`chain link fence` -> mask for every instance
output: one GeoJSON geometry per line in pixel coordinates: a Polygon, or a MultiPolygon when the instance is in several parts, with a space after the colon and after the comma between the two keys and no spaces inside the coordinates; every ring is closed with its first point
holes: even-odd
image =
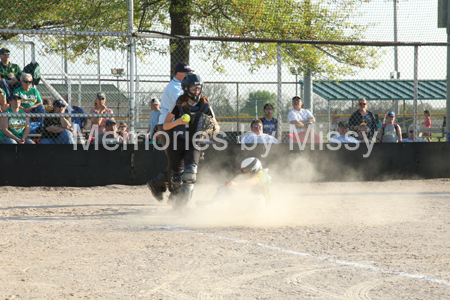
{"type": "MultiPolygon", "coordinates": [[[[24,7],[14,1],[8,1],[10,11],[0,22],[6,22],[0,32],[3,39],[0,43],[10,51],[9,59],[22,69],[31,62],[39,62],[42,79],[36,87],[42,99],[52,104],[55,100],[67,98],[67,107],[80,107],[70,113],[86,113],[78,116],[89,120],[81,123],[86,141],[93,122],[88,119],[96,117],[94,108],[98,92],[104,95],[108,116],[102,119],[115,118],[118,128],[121,122],[126,123],[127,129],[141,132],[143,137],[148,130],[151,110],[150,102],[152,98],[160,99],[172,76],[175,62],[186,61],[204,81],[203,94],[209,98],[222,131],[227,133],[227,142],[236,143],[240,135],[249,130],[252,119],[264,117],[264,104],[271,103],[274,107],[273,115],[282,125],[281,135],[282,141],[289,132],[288,112],[293,108],[291,100],[294,95],[304,96],[308,86],[304,65],[294,59],[296,52],[312,52],[310,60],[314,60],[314,48],[332,58],[327,70],[335,68],[348,68],[339,76],[329,75],[325,72],[312,73],[312,100],[303,103],[316,117],[316,129],[325,140],[335,121],[348,121],[350,115],[358,109],[358,98],[368,99],[368,109],[379,116],[380,121],[384,123],[386,112],[393,110],[396,114],[396,120],[405,134],[414,120],[413,86],[404,93],[387,93],[383,86],[373,84],[374,79],[401,89],[393,83],[414,79],[414,42],[445,42],[445,31],[437,29],[433,20],[421,22],[422,28],[410,22],[412,10],[430,12],[436,7],[428,1],[399,2],[400,8],[407,12],[398,16],[400,23],[398,30],[400,40],[411,44],[395,46],[385,43],[382,47],[378,41],[392,40],[392,28],[387,28],[384,21],[369,27],[366,40],[373,41],[356,44],[322,44],[285,40],[281,43],[281,60],[276,54],[277,41],[268,39],[263,41],[254,38],[231,40],[226,38],[182,40],[169,35],[169,21],[156,13],[149,15],[145,1],[109,1],[108,5],[100,1],[80,1],[73,2],[72,7],[55,7],[55,16],[50,16],[45,5],[40,2],[32,10],[20,11],[24,7]],[[332,81],[337,78],[345,82],[349,80],[367,81],[364,88],[360,87],[342,92],[344,98],[337,98],[339,83],[323,91],[318,90],[320,83],[332,81]],[[335,53],[350,56],[353,50],[371,54],[372,59],[364,60],[368,65],[362,65],[354,55],[355,63],[345,61],[335,53]],[[134,4],[134,32],[142,32],[130,40],[129,13],[130,3],[134,4]],[[67,9],[65,18],[74,18],[67,23],[60,22],[57,11],[67,9]],[[167,35],[144,32],[143,28],[157,30],[167,35]],[[225,55],[214,57],[214,51],[225,50],[225,55]],[[148,25],[152,18],[157,18],[159,25],[148,25]],[[112,16],[104,17],[112,8],[117,12],[112,16]],[[77,13],[75,8],[81,9],[85,14],[77,13]],[[435,27],[432,31],[428,22],[435,27]]],[[[432,125],[431,142],[442,140],[446,111],[446,99],[442,97],[442,83],[446,78],[446,47],[436,44],[419,47],[418,76],[419,81],[417,117],[418,127],[424,120],[424,109],[430,112],[432,125]],[[425,80],[432,81],[433,88],[422,88],[420,84],[425,80]]],[[[392,6],[383,5],[387,1],[372,1],[379,11],[366,7],[369,21],[392,13],[392,6]]],[[[46,128],[39,129],[39,115],[26,115],[32,117],[31,137],[38,142],[46,128]]],[[[355,13],[354,22],[368,23],[355,13]]],[[[59,134],[50,132],[47,136],[57,140],[59,134]]],[[[74,125],[81,120],[66,117],[74,125]]],[[[190,30],[199,33],[198,24],[190,30]]],[[[49,106],[44,107],[48,113],[53,109],[49,106]]]]}

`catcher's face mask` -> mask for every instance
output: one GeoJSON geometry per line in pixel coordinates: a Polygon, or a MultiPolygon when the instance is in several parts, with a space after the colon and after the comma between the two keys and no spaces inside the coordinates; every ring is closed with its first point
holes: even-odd
{"type": "Polygon", "coordinates": [[[194,103],[192,103],[188,102],[188,104],[192,106],[197,104],[199,101],[202,90],[202,85],[193,85],[189,87],[187,92],[190,99],[194,101],[194,103]]]}

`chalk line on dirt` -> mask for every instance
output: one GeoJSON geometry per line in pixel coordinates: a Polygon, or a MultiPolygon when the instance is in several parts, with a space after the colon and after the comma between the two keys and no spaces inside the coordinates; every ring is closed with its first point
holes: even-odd
{"type": "Polygon", "coordinates": [[[394,275],[413,279],[422,280],[443,285],[450,286],[450,282],[445,281],[428,277],[421,275],[410,274],[405,272],[392,271],[390,270],[368,265],[353,262],[349,262],[328,257],[315,256],[311,254],[281,248],[243,240],[219,236],[194,231],[186,229],[180,226],[147,226],[145,227],[158,229],[175,231],[188,233],[197,235],[204,236],[216,239],[230,241],[236,243],[246,244],[271,250],[294,255],[311,258],[317,260],[329,262],[345,266],[349,266],[354,267],[360,269],[371,270],[371,271],[394,275]]]}

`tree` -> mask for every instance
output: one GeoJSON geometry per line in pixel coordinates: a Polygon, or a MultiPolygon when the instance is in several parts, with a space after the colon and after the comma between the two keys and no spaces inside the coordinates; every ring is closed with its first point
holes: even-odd
{"type": "Polygon", "coordinates": [[[236,112],[231,103],[233,102],[230,99],[234,98],[232,94],[227,88],[225,84],[208,84],[210,83],[204,85],[202,93],[207,97],[208,97],[212,105],[213,110],[217,118],[218,117],[236,117],[236,112]]]}
{"type": "MultiPolygon", "coordinates": [[[[307,0],[163,0],[134,0],[135,27],[148,30],[156,30],[186,37],[191,35],[204,36],[254,38],[321,40],[348,41],[360,41],[368,27],[349,22],[361,4],[371,0],[328,0],[311,2],[307,0]]],[[[77,0],[69,1],[53,0],[49,1],[37,0],[30,1],[10,0],[3,4],[0,14],[0,28],[29,29],[46,29],[90,31],[106,31],[127,32],[126,0],[77,0]]],[[[284,64],[298,67],[305,72],[309,72],[316,77],[334,78],[344,74],[352,74],[359,68],[375,68],[380,58],[375,48],[356,46],[294,44],[284,44],[282,54],[284,64]]],[[[256,43],[246,42],[236,43],[224,42],[203,42],[193,50],[201,52],[205,60],[212,60],[215,68],[221,71],[226,71],[222,61],[230,58],[246,64],[252,71],[265,66],[275,65],[276,59],[276,43],[256,43]]],[[[85,55],[95,53],[98,46],[109,49],[126,48],[127,42],[126,38],[85,36],[38,36],[47,42],[47,51],[64,55],[65,51],[61,45],[67,44],[67,56],[73,60],[85,55]]],[[[189,63],[189,53],[192,49],[189,40],[170,40],[171,70],[176,62],[184,60],[189,63]]],[[[166,46],[152,43],[149,39],[137,39],[138,54],[143,55],[150,51],[166,51],[166,46]]],[[[15,36],[3,34],[2,39],[9,39],[15,36]]]]}
{"type": "MultiPolygon", "coordinates": [[[[240,110],[241,113],[247,114],[250,116],[255,116],[255,100],[257,100],[257,113],[259,117],[264,114],[263,108],[266,103],[270,103],[275,107],[277,107],[277,98],[275,93],[271,93],[267,91],[260,90],[255,92],[250,92],[248,98],[240,110]]],[[[276,117],[276,110],[273,112],[276,117]]]]}

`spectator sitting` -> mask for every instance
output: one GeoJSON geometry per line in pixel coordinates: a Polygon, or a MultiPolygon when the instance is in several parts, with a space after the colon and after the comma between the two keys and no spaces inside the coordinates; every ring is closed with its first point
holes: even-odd
{"type": "Polygon", "coordinates": [[[251,130],[252,132],[245,135],[241,143],[253,143],[251,144],[258,143],[278,143],[277,139],[270,135],[266,134],[263,133],[263,125],[261,121],[262,120],[256,119],[251,122],[251,130]]]}
{"type": "Polygon", "coordinates": [[[51,103],[50,98],[42,98],[42,103],[44,106],[46,110],[46,113],[50,113],[53,112],[53,107],[51,103]]]}
{"type": "MultiPolygon", "coordinates": [[[[84,133],[88,120],[88,118],[84,117],[72,117],[70,121],[74,124],[73,129],[78,131],[76,132],[79,132],[84,133]]],[[[70,113],[83,114],[85,113],[81,107],[73,105],[74,101],[72,97],[71,96],[72,112],[70,113]]],[[[69,103],[68,99],[68,95],[67,94],[64,98],[64,100],[68,103],[69,103]]],[[[68,112],[67,110],[66,113],[68,112]]]]}
{"type": "Polygon", "coordinates": [[[333,115],[332,116],[332,122],[330,127],[331,131],[335,131],[338,130],[339,116],[337,116],[337,107],[334,111],[333,115]]]}
{"type": "MultiPolygon", "coordinates": [[[[20,78],[21,87],[18,88],[13,92],[20,95],[22,99],[21,109],[26,113],[43,113],[47,112],[43,104],[42,99],[39,92],[36,88],[32,87],[32,81],[33,79],[31,74],[27,73],[23,73],[20,78]]],[[[43,118],[37,118],[37,122],[41,125],[43,124],[43,118]]]]}
{"type": "Polygon", "coordinates": [[[369,141],[371,140],[369,137],[370,133],[370,129],[365,122],[363,122],[358,126],[357,137],[358,135],[357,139],[361,142],[363,142],[365,141],[364,134],[366,137],[369,141]]]}
{"type": "Polygon", "coordinates": [[[117,129],[118,129],[116,121],[113,119],[108,119],[105,123],[105,133],[101,134],[99,134],[97,138],[95,140],[96,143],[101,144],[99,143],[112,144],[116,144],[123,143],[124,139],[118,134],[117,133],[117,129]]]}
{"type": "Polygon", "coordinates": [[[119,135],[126,141],[131,141],[131,135],[130,135],[128,130],[127,129],[127,124],[125,122],[121,122],[119,125],[119,135]]]}
{"type": "Polygon", "coordinates": [[[277,135],[278,127],[278,121],[275,117],[274,119],[273,116],[274,108],[272,104],[268,103],[267,102],[264,106],[264,112],[265,116],[264,117],[260,119],[263,125],[263,133],[266,134],[270,135],[274,137],[277,135]]]}
{"type": "Polygon", "coordinates": [[[21,68],[17,65],[10,62],[10,51],[6,48],[2,48],[0,51],[0,57],[1,61],[0,66],[0,75],[1,79],[0,84],[0,88],[3,89],[7,99],[11,98],[13,93],[11,92],[20,87],[20,83],[18,79],[22,74],[21,68]]]}
{"type": "MultiPolygon", "coordinates": [[[[64,117],[46,117],[44,120],[44,129],[42,133],[42,138],[39,144],[74,144],[73,134],[73,130],[69,121],[64,117]]],[[[60,100],[55,100],[53,104],[53,113],[65,114],[66,106],[64,102],[60,100]]]]}
{"type": "Polygon", "coordinates": [[[377,142],[388,143],[394,143],[401,142],[402,140],[401,128],[399,127],[397,123],[394,123],[395,118],[395,114],[393,111],[389,111],[386,115],[386,122],[378,133],[377,140],[377,142]]]}
{"type": "MultiPolygon", "coordinates": [[[[409,126],[408,131],[408,138],[402,139],[402,142],[414,142],[414,126],[413,124],[409,126]]],[[[417,142],[426,142],[426,140],[419,138],[417,138],[417,142]]]]}
{"type": "MultiPolygon", "coordinates": [[[[0,133],[0,144],[35,144],[28,136],[30,131],[30,123],[29,118],[23,117],[2,117],[0,123],[1,130],[0,133]]],[[[3,113],[26,113],[20,109],[21,101],[20,95],[15,94],[9,99],[10,107],[3,113]]]]}
{"type": "MultiPolygon", "coordinates": [[[[96,99],[94,103],[94,108],[89,111],[90,114],[113,114],[113,110],[109,108],[106,107],[105,103],[106,101],[105,94],[101,92],[100,92],[98,93],[97,94],[96,99]]],[[[94,125],[98,125],[98,134],[102,134],[106,132],[106,122],[109,118],[105,118],[99,117],[101,118],[90,118],[91,124],[91,130],[94,125]]]]}
{"type": "Polygon", "coordinates": [[[290,124],[293,124],[295,127],[294,133],[297,134],[301,132],[304,132],[305,126],[304,122],[309,121],[313,123],[315,123],[315,119],[311,112],[310,111],[306,109],[302,109],[301,107],[303,103],[301,98],[298,96],[293,96],[292,101],[293,109],[289,112],[288,117],[290,124]]]}
{"type": "Polygon", "coordinates": [[[1,88],[0,89],[0,111],[4,111],[8,109],[9,108],[9,104],[8,104],[6,95],[5,91],[1,88]]]}
{"type": "Polygon", "coordinates": [[[329,143],[360,143],[361,141],[349,135],[345,136],[347,134],[348,130],[348,123],[344,121],[342,121],[338,123],[338,129],[337,129],[339,134],[333,137],[329,140],[329,143]]]}
{"type": "Polygon", "coordinates": [[[352,114],[349,120],[348,125],[349,130],[353,130],[354,131],[358,130],[358,125],[362,123],[364,123],[370,128],[368,137],[371,141],[377,128],[377,124],[375,115],[367,109],[367,101],[364,97],[359,100],[358,106],[359,104],[359,109],[352,114]]]}
{"type": "Polygon", "coordinates": [[[152,99],[151,102],[151,113],[150,118],[148,131],[150,139],[152,139],[153,134],[155,126],[158,124],[160,113],[161,113],[160,108],[160,101],[157,99],[152,99]]]}

